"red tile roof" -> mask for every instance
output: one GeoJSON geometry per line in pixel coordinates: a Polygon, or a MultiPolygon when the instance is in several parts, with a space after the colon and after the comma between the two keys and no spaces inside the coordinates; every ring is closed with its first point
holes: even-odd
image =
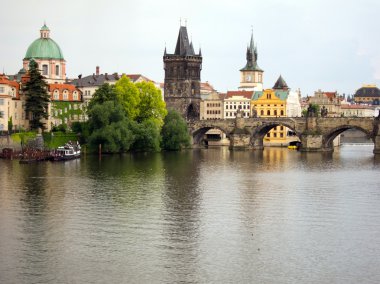
{"type": "Polygon", "coordinates": [[[244,97],[248,99],[251,99],[253,94],[253,91],[227,91],[227,95],[226,98],[231,98],[236,96],[240,96],[244,97]]]}
{"type": "Polygon", "coordinates": [[[336,98],[337,92],[324,92],[324,95],[330,99],[336,98]]]}

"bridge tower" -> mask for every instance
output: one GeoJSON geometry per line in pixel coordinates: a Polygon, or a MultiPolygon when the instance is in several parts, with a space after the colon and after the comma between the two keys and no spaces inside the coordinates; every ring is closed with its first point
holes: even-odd
{"type": "Polygon", "coordinates": [[[164,55],[163,57],[165,74],[164,85],[164,98],[168,109],[174,109],[181,113],[184,118],[188,120],[198,120],[200,116],[200,78],[202,66],[202,60],[201,49],[198,54],[195,54],[192,42],[189,40],[186,26],[180,26],[180,29],[174,54],[168,54],[165,47],[164,55]]]}

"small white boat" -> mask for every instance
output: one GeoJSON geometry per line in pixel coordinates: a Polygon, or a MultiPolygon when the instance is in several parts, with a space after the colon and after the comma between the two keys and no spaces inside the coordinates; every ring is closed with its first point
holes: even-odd
{"type": "Polygon", "coordinates": [[[55,152],[53,156],[53,161],[62,161],[75,159],[80,157],[81,153],[81,148],[78,142],[77,143],[76,145],[70,142],[66,144],[66,145],[58,147],[55,152]]]}

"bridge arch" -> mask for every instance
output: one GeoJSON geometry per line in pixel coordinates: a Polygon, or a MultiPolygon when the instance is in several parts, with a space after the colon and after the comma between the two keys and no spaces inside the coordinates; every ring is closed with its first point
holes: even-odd
{"type": "Polygon", "coordinates": [[[257,149],[262,149],[264,146],[264,138],[267,133],[274,128],[278,126],[283,126],[293,131],[298,139],[300,139],[301,135],[301,132],[297,130],[293,122],[289,121],[269,121],[271,122],[266,122],[264,123],[260,126],[256,127],[252,133],[250,140],[250,146],[257,149]]]}
{"type": "Polygon", "coordinates": [[[329,149],[333,150],[334,145],[333,144],[334,139],[339,135],[346,131],[347,130],[351,129],[355,129],[360,131],[366,134],[366,136],[372,140],[374,143],[374,139],[372,131],[370,131],[359,126],[351,125],[341,125],[341,126],[331,129],[328,133],[324,135],[322,143],[323,143],[323,148],[325,149],[329,149]]]}
{"type": "Polygon", "coordinates": [[[193,144],[201,145],[203,139],[205,134],[211,129],[217,129],[223,132],[226,136],[228,138],[230,133],[228,130],[222,127],[215,125],[202,125],[204,126],[200,126],[195,129],[191,131],[191,135],[193,139],[193,144]]]}

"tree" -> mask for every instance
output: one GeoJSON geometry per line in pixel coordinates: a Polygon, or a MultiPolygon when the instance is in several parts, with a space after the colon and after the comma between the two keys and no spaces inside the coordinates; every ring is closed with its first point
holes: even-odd
{"type": "Polygon", "coordinates": [[[164,124],[161,131],[162,139],[162,148],[166,150],[179,150],[190,145],[190,136],[188,132],[187,125],[185,121],[181,115],[177,112],[173,110],[170,110],[164,120],[164,124]]]}
{"type": "Polygon", "coordinates": [[[89,103],[88,108],[90,111],[92,107],[97,104],[101,104],[107,101],[118,101],[117,94],[116,96],[114,84],[113,86],[107,83],[106,83],[96,90],[92,98],[89,103]]]}
{"type": "Polygon", "coordinates": [[[32,59],[29,64],[29,72],[30,80],[24,85],[22,89],[26,97],[25,110],[32,115],[32,119],[30,121],[30,128],[32,129],[45,128],[41,120],[44,118],[47,119],[48,117],[48,105],[50,101],[50,97],[47,91],[47,84],[44,80],[44,78],[39,72],[37,63],[32,59]]]}
{"type": "Polygon", "coordinates": [[[134,135],[131,129],[132,129],[131,122],[126,115],[124,108],[119,104],[112,101],[108,101],[101,104],[95,104],[89,112],[89,130],[91,134],[88,139],[90,150],[96,152],[100,143],[102,146],[102,151],[108,153],[119,153],[128,151],[134,140],[134,135]]]}
{"type": "Polygon", "coordinates": [[[150,119],[151,120],[146,120],[140,123],[136,123],[132,124],[132,130],[135,136],[135,140],[131,147],[131,150],[139,152],[142,151],[151,152],[155,152],[160,151],[160,141],[161,143],[160,129],[157,125],[157,121],[150,119]]]}
{"type": "Polygon", "coordinates": [[[134,120],[138,117],[139,113],[139,105],[141,100],[140,98],[139,91],[135,84],[124,74],[115,84],[115,92],[117,97],[119,101],[123,106],[126,112],[127,117],[132,120],[134,120]]]}
{"type": "Polygon", "coordinates": [[[144,121],[149,120],[155,122],[160,127],[162,127],[164,118],[167,114],[166,105],[162,98],[160,89],[156,88],[152,82],[141,82],[136,84],[137,89],[138,88],[140,96],[139,112],[136,120],[140,123],[144,121]]]}
{"type": "Polygon", "coordinates": [[[16,142],[20,142],[21,147],[22,151],[23,152],[24,152],[24,148],[28,143],[30,141],[36,138],[36,133],[34,132],[30,132],[20,131],[22,132],[12,134],[11,136],[12,140],[16,142]]]}
{"type": "Polygon", "coordinates": [[[13,129],[13,121],[12,116],[11,116],[8,121],[8,133],[11,134],[13,129]]]}

